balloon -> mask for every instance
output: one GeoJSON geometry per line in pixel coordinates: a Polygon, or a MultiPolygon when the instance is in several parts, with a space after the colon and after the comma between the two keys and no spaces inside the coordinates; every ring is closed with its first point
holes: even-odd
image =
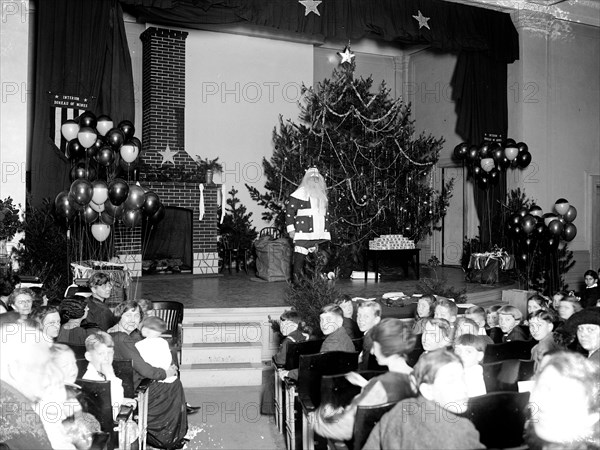
{"type": "Polygon", "coordinates": [[[522,218],[519,214],[515,213],[510,215],[509,218],[509,223],[513,226],[520,226],[520,223],[522,218]]]}
{"type": "Polygon", "coordinates": [[[485,159],[491,157],[490,149],[490,145],[489,142],[485,141],[484,142],[479,148],[478,154],[480,158],[485,159]]]}
{"type": "Polygon", "coordinates": [[[541,218],[543,214],[542,208],[535,204],[532,204],[530,208],[529,209],[529,214],[530,214],[538,218],[541,218]]]}
{"type": "Polygon", "coordinates": [[[67,146],[67,151],[69,155],[69,158],[74,159],[78,159],[84,157],[86,153],[85,149],[78,140],[79,139],[74,139],[70,141],[69,142],[67,146]]]}
{"type": "Polygon", "coordinates": [[[535,240],[534,239],[530,237],[526,237],[526,238],[522,240],[522,242],[525,248],[530,251],[534,248],[535,244],[535,240]]]}
{"type": "Polygon", "coordinates": [[[568,223],[570,223],[574,221],[577,216],[577,211],[575,207],[571,205],[570,205],[567,211],[564,215],[564,220],[568,223]]]}
{"type": "Polygon", "coordinates": [[[83,213],[83,217],[86,223],[90,224],[96,222],[99,216],[98,212],[91,207],[89,203],[84,209],[83,213]]]}
{"type": "Polygon", "coordinates": [[[494,162],[493,158],[488,158],[490,157],[482,159],[480,164],[482,168],[485,172],[490,172],[494,167],[494,162]]]}
{"type": "Polygon", "coordinates": [[[480,166],[481,165],[477,165],[473,167],[472,172],[474,178],[477,179],[478,179],[483,172],[480,166]]]}
{"type": "Polygon", "coordinates": [[[97,180],[92,183],[93,188],[94,192],[93,194],[92,201],[93,202],[99,205],[104,203],[108,198],[108,188],[106,182],[101,180],[97,180]]]}
{"type": "Polygon", "coordinates": [[[136,146],[141,152],[142,148],[142,142],[136,137],[131,137],[129,141],[131,144],[136,146]]]}
{"type": "Polygon", "coordinates": [[[105,200],[107,201],[104,203],[105,211],[103,211],[107,213],[115,218],[119,218],[121,217],[124,206],[123,204],[116,206],[109,200],[105,200]]]}
{"type": "Polygon", "coordinates": [[[78,165],[74,167],[73,167],[70,172],[70,177],[71,181],[73,181],[80,178],[83,178],[87,179],[88,177],[88,171],[85,167],[78,165]]]}
{"type": "Polygon", "coordinates": [[[557,219],[557,217],[555,214],[551,213],[547,213],[542,216],[542,217],[546,226],[548,227],[551,222],[557,219]]]}
{"type": "Polygon", "coordinates": [[[156,213],[152,216],[148,217],[148,222],[153,225],[155,225],[159,223],[164,218],[165,214],[165,208],[161,203],[156,213]]]}
{"type": "Polygon", "coordinates": [[[516,141],[513,139],[511,138],[507,138],[505,142],[505,147],[514,146],[512,147],[516,146],[516,141]]]}
{"type": "Polygon", "coordinates": [[[129,210],[136,210],[140,209],[143,205],[145,201],[144,191],[140,186],[134,185],[129,188],[129,193],[125,202],[125,208],[129,210]]]}
{"type": "Polygon", "coordinates": [[[67,120],[61,125],[61,130],[62,134],[66,140],[70,142],[72,140],[76,138],[79,131],[80,127],[74,120],[67,120]]]}
{"type": "Polygon", "coordinates": [[[564,227],[561,235],[564,240],[568,242],[572,241],[576,236],[577,232],[577,230],[576,226],[572,223],[567,223],[564,227]]]}
{"type": "Polygon", "coordinates": [[[96,159],[99,164],[105,167],[107,167],[111,165],[114,161],[114,154],[113,149],[109,146],[105,146],[98,152],[95,159],[96,159]]]}
{"type": "Polygon", "coordinates": [[[97,138],[97,134],[92,128],[88,127],[81,127],[79,131],[77,136],[79,141],[84,148],[89,148],[93,146],[97,138]]]}
{"type": "Polygon", "coordinates": [[[97,241],[101,242],[105,241],[108,237],[110,233],[110,226],[107,225],[102,223],[95,223],[91,226],[91,230],[92,234],[97,241]]]}
{"type": "Polygon", "coordinates": [[[124,120],[119,123],[118,127],[123,133],[125,140],[131,139],[134,135],[135,133],[135,128],[132,122],[128,120],[124,120]]]}
{"type": "Polygon", "coordinates": [[[478,185],[480,189],[485,190],[489,187],[490,184],[489,181],[487,174],[484,172],[482,172],[477,180],[478,185]]]}
{"type": "Polygon", "coordinates": [[[116,218],[108,213],[105,209],[100,215],[100,218],[101,222],[107,225],[113,225],[115,222],[116,218]]]}
{"type": "Polygon", "coordinates": [[[101,135],[97,135],[96,140],[93,145],[93,146],[87,149],[87,152],[89,157],[93,157],[101,148],[107,146],[108,144],[105,137],[101,135]]]}
{"type": "Polygon", "coordinates": [[[60,216],[66,218],[67,220],[72,218],[75,214],[75,210],[72,206],[69,199],[69,191],[61,191],[55,199],[55,203],[56,211],[60,216]]]}
{"type": "Polygon", "coordinates": [[[124,135],[122,131],[120,129],[116,128],[112,128],[112,129],[108,131],[106,135],[106,139],[109,145],[110,145],[115,149],[116,149],[120,148],[124,141],[124,135]]]}
{"type": "Polygon", "coordinates": [[[560,236],[563,230],[564,226],[559,220],[555,219],[549,223],[548,228],[549,233],[553,236],[560,236]]]}
{"type": "Polygon", "coordinates": [[[110,117],[106,115],[102,115],[98,117],[97,122],[96,128],[98,132],[99,132],[101,136],[105,136],[109,130],[113,128],[114,127],[114,123],[110,117]]]}
{"type": "Polygon", "coordinates": [[[98,213],[102,213],[105,209],[104,203],[100,204],[95,203],[92,201],[90,201],[88,205],[95,211],[98,213]]]}
{"type": "Polygon", "coordinates": [[[454,150],[454,155],[455,159],[459,160],[463,160],[466,159],[468,152],[468,145],[464,142],[457,145],[454,150]]]}
{"type": "Polygon", "coordinates": [[[519,258],[521,262],[526,263],[528,258],[528,255],[525,253],[523,253],[519,255],[519,258]]]}
{"type": "Polygon", "coordinates": [[[546,241],[545,242],[545,246],[548,250],[555,251],[558,249],[559,241],[558,237],[548,237],[546,241]]]}
{"type": "Polygon", "coordinates": [[[499,183],[500,179],[500,172],[496,167],[492,168],[488,174],[488,178],[491,185],[496,185],[499,183]]]}
{"type": "Polygon", "coordinates": [[[139,149],[135,146],[129,143],[126,143],[121,147],[120,152],[121,157],[125,162],[129,163],[133,163],[137,158],[139,154],[139,149]]]}
{"type": "Polygon", "coordinates": [[[500,161],[498,162],[498,166],[504,171],[510,167],[511,163],[511,161],[504,155],[500,161]]]}
{"type": "Polygon", "coordinates": [[[500,145],[496,143],[494,144],[493,144],[490,150],[490,153],[496,164],[500,164],[499,163],[505,156],[504,150],[503,148],[499,146],[500,145]]]}
{"type": "Polygon", "coordinates": [[[520,142],[515,146],[517,146],[519,153],[520,154],[524,152],[528,152],[528,146],[524,142],[520,142]]]}
{"type": "Polygon", "coordinates": [[[523,235],[524,237],[524,233],[520,225],[513,225],[512,228],[513,235],[515,239],[519,240],[523,235]]]}
{"type": "Polygon", "coordinates": [[[68,199],[69,197],[69,202],[75,211],[77,214],[77,212],[81,212],[84,210],[85,206],[85,204],[81,204],[76,201],[74,196],[70,193],[69,194],[68,199]]]}
{"type": "Polygon", "coordinates": [[[524,218],[528,213],[528,209],[523,207],[518,210],[517,213],[521,218],[524,218]]]}
{"type": "Polygon", "coordinates": [[[518,148],[514,146],[510,146],[505,148],[505,154],[509,161],[513,161],[517,156],[518,154],[518,148]]]}
{"type": "Polygon", "coordinates": [[[158,210],[160,206],[160,200],[157,194],[151,191],[149,191],[144,194],[145,200],[142,209],[143,212],[146,217],[154,215],[158,210]]]}
{"type": "Polygon", "coordinates": [[[538,222],[535,227],[533,232],[535,236],[539,239],[541,239],[546,233],[547,229],[546,225],[542,222],[538,222]]]}
{"type": "Polygon", "coordinates": [[[563,198],[559,198],[561,199],[556,200],[554,207],[555,211],[559,214],[561,215],[565,215],[566,214],[568,210],[570,205],[568,201],[563,198]]]}
{"type": "Polygon", "coordinates": [[[93,193],[93,188],[91,182],[85,179],[80,178],[74,181],[71,185],[69,193],[78,204],[82,205],[86,205],[91,201],[93,193]]]}
{"type": "Polygon", "coordinates": [[[532,233],[537,223],[537,221],[535,217],[529,214],[528,213],[525,217],[521,218],[520,224],[522,228],[526,235],[528,235],[532,233]]]}
{"type": "Polygon", "coordinates": [[[109,182],[108,188],[109,198],[111,203],[116,206],[120,205],[127,199],[129,191],[129,186],[123,179],[116,178],[109,182]]]}
{"type": "Polygon", "coordinates": [[[528,152],[523,152],[518,154],[516,159],[517,163],[520,168],[526,168],[530,163],[532,159],[531,154],[528,152]]]}
{"type": "Polygon", "coordinates": [[[130,209],[124,209],[122,216],[122,221],[125,226],[130,228],[134,228],[141,222],[142,218],[142,212],[138,209],[134,210],[130,209]]]}
{"type": "Polygon", "coordinates": [[[467,161],[471,162],[475,162],[477,160],[478,156],[478,150],[477,146],[473,145],[469,148],[467,155],[467,161]]]}
{"type": "Polygon", "coordinates": [[[97,119],[95,115],[90,111],[86,111],[80,115],[78,119],[79,123],[81,127],[86,127],[95,128],[97,123],[97,119]]]}

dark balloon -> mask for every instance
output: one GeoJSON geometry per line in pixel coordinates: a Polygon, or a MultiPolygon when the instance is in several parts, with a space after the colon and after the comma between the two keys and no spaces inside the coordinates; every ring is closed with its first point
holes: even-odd
{"type": "Polygon", "coordinates": [[[535,246],[535,239],[530,237],[526,237],[526,238],[522,240],[523,246],[529,251],[533,250],[535,246]]]}
{"type": "Polygon", "coordinates": [[[85,167],[81,165],[76,165],[78,166],[73,167],[70,172],[70,177],[71,181],[75,181],[77,179],[82,178],[87,179],[88,177],[88,171],[85,167]]]}
{"type": "Polygon", "coordinates": [[[529,209],[529,214],[530,214],[536,217],[541,218],[543,214],[542,208],[535,204],[532,204],[530,208],[529,209]]]}
{"type": "Polygon", "coordinates": [[[104,146],[97,154],[95,160],[102,166],[107,167],[111,165],[114,161],[114,153],[113,149],[109,146],[104,146]]]}
{"type": "Polygon", "coordinates": [[[124,206],[123,204],[116,206],[109,199],[104,203],[105,211],[108,214],[114,217],[115,218],[119,218],[121,217],[124,206]]]}
{"type": "Polygon", "coordinates": [[[520,224],[522,217],[517,213],[513,213],[509,218],[509,223],[513,226],[520,226],[520,224]]]}
{"type": "Polygon", "coordinates": [[[561,220],[552,220],[548,226],[548,230],[551,235],[557,237],[562,233],[564,226],[560,221],[561,220]]]}
{"type": "Polygon", "coordinates": [[[459,160],[463,160],[466,159],[468,152],[468,146],[465,142],[458,144],[454,149],[454,155],[455,159],[459,160]]]}
{"type": "Polygon", "coordinates": [[[500,171],[496,168],[495,167],[489,172],[488,173],[488,178],[491,185],[496,185],[499,183],[500,179],[500,171]]]}
{"type": "Polygon", "coordinates": [[[524,218],[528,213],[528,209],[523,207],[518,210],[517,213],[521,218],[524,218]]]}
{"type": "Polygon", "coordinates": [[[69,193],[78,204],[82,205],[86,205],[91,201],[93,194],[93,188],[92,183],[85,179],[76,179],[71,185],[69,193]]]}
{"type": "Polygon", "coordinates": [[[477,146],[473,145],[469,148],[467,155],[467,159],[468,161],[473,163],[477,160],[478,156],[478,150],[477,146]]]}
{"type": "Polygon", "coordinates": [[[494,162],[498,165],[502,159],[505,155],[504,150],[499,144],[496,143],[491,147],[490,152],[491,156],[494,160],[494,162]]]}
{"type": "Polygon", "coordinates": [[[135,185],[130,187],[128,196],[124,203],[127,210],[137,210],[141,208],[144,204],[145,200],[144,190],[139,186],[135,185]]]}
{"type": "Polygon", "coordinates": [[[569,242],[573,240],[576,236],[577,232],[577,230],[576,226],[572,223],[567,223],[564,227],[562,233],[562,237],[565,241],[569,242]]]}
{"type": "Polygon", "coordinates": [[[63,191],[59,193],[55,199],[55,205],[56,211],[58,215],[67,219],[68,220],[75,216],[75,210],[71,204],[69,200],[69,191],[63,191]]]}
{"type": "Polygon", "coordinates": [[[483,169],[479,166],[481,165],[477,165],[473,167],[472,172],[474,179],[479,179],[479,178],[483,172],[483,169]]]}
{"type": "Polygon", "coordinates": [[[84,208],[83,213],[83,219],[84,219],[86,223],[91,224],[97,221],[97,220],[99,216],[98,212],[93,209],[88,205],[84,208]]]}
{"type": "Polygon", "coordinates": [[[136,137],[131,137],[130,139],[130,143],[133,145],[137,146],[141,153],[142,147],[142,142],[136,137]]]}
{"type": "Polygon", "coordinates": [[[158,195],[151,191],[149,191],[144,194],[145,200],[142,208],[143,214],[147,217],[153,216],[158,210],[161,204],[158,195]]]}
{"type": "Polygon", "coordinates": [[[515,156],[515,159],[512,161],[511,162],[510,167],[514,169],[518,167],[519,167],[518,160],[515,156]]]}
{"type": "Polygon", "coordinates": [[[69,194],[69,202],[72,206],[76,212],[82,212],[84,209],[85,205],[77,202],[74,197],[70,192],[69,194]]]}
{"type": "Polygon", "coordinates": [[[75,160],[82,158],[86,155],[86,150],[81,144],[78,139],[72,139],[67,145],[67,149],[70,159],[75,160]]]}
{"type": "Polygon", "coordinates": [[[571,205],[570,205],[567,211],[564,215],[564,220],[568,223],[570,223],[574,221],[577,216],[577,211],[575,207],[571,205]]]}
{"type": "Polygon", "coordinates": [[[113,128],[107,132],[106,136],[106,140],[110,146],[114,149],[119,149],[124,142],[125,138],[123,132],[118,128],[113,128]]]}
{"type": "Polygon", "coordinates": [[[155,225],[162,221],[165,215],[165,209],[161,202],[156,213],[152,216],[148,217],[148,221],[151,225],[155,225]]]}
{"type": "Polygon", "coordinates": [[[500,161],[498,162],[498,166],[504,171],[506,171],[511,165],[511,161],[504,155],[500,161]]]}
{"type": "Polygon", "coordinates": [[[520,225],[513,225],[512,228],[512,232],[515,239],[518,240],[524,237],[524,233],[520,225]]]}
{"type": "Polygon", "coordinates": [[[490,145],[489,142],[485,142],[480,146],[478,155],[481,159],[485,159],[486,158],[491,157],[490,149],[490,145]]]}
{"type": "Polygon", "coordinates": [[[511,147],[516,145],[516,141],[514,139],[510,138],[506,139],[504,147],[508,147],[511,146],[511,147]]]}
{"type": "Polygon", "coordinates": [[[519,255],[519,258],[521,262],[526,263],[528,259],[528,255],[525,253],[523,253],[519,255]]]}
{"type": "Polygon", "coordinates": [[[80,115],[78,119],[80,127],[86,127],[95,128],[97,123],[97,119],[95,115],[90,111],[85,111],[84,113],[80,115]]]}
{"type": "Polygon", "coordinates": [[[122,204],[127,199],[129,191],[129,186],[123,179],[116,178],[111,181],[108,186],[109,194],[109,200],[113,205],[118,206],[122,204]]]}
{"type": "Polygon", "coordinates": [[[516,160],[519,167],[522,168],[526,168],[530,163],[532,159],[531,153],[527,152],[520,152],[517,156],[516,160]]]}
{"type": "Polygon", "coordinates": [[[517,145],[517,146],[519,153],[520,154],[524,152],[528,152],[528,145],[523,142],[519,142],[517,145]]]}
{"type": "Polygon", "coordinates": [[[537,221],[535,217],[529,214],[528,214],[521,218],[520,224],[523,230],[527,235],[531,234],[534,230],[535,226],[537,225],[537,221]]]}
{"type": "Polygon", "coordinates": [[[135,128],[132,122],[128,120],[124,120],[119,123],[118,128],[122,131],[126,141],[130,139],[134,136],[135,132],[135,128]]]}
{"type": "Polygon", "coordinates": [[[489,179],[487,175],[488,174],[483,171],[482,171],[477,180],[477,183],[480,189],[485,190],[489,188],[490,184],[489,179]]]}
{"type": "Polygon", "coordinates": [[[100,221],[105,224],[108,225],[112,225],[115,223],[116,217],[115,217],[110,214],[105,210],[100,215],[100,221]]]}
{"type": "Polygon", "coordinates": [[[545,246],[548,250],[552,251],[556,251],[558,248],[559,242],[559,238],[557,237],[548,237],[545,242],[545,246]]]}
{"type": "Polygon", "coordinates": [[[122,221],[125,226],[131,228],[135,228],[141,222],[142,218],[142,212],[138,209],[134,210],[130,209],[124,209],[122,216],[122,221]]]}
{"type": "Polygon", "coordinates": [[[534,235],[539,239],[540,239],[546,234],[547,228],[543,222],[538,222],[535,227],[534,230],[534,235]]]}
{"type": "Polygon", "coordinates": [[[91,158],[95,157],[100,150],[104,147],[108,145],[108,144],[104,136],[100,135],[98,135],[96,141],[93,146],[87,149],[87,155],[90,159],[91,158]]]}

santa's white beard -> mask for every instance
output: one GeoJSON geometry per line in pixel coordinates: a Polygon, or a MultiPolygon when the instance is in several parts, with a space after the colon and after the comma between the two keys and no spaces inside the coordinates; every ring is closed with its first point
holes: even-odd
{"type": "Polygon", "coordinates": [[[311,181],[306,184],[305,188],[312,202],[314,202],[318,209],[321,214],[325,214],[327,206],[327,198],[326,193],[323,189],[320,183],[311,181]]]}

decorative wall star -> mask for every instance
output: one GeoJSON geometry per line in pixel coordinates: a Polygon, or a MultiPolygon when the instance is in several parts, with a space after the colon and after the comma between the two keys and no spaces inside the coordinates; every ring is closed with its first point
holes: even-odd
{"type": "Polygon", "coordinates": [[[178,153],[178,151],[176,150],[171,150],[169,146],[168,144],[165,149],[165,150],[157,152],[163,157],[161,164],[161,166],[169,162],[175,165],[174,159],[174,155],[178,153]]]}
{"type": "Polygon", "coordinates": [[[341,64],[346,63],[350,63],[353,61],[352,60],[355,56],[350,50],[348,46],[346,46],[343,52],[336,52],[342,57],[341,64]]]}
{"type": "Polygon", "coordinates": [[[319,16],[320,16],[320,12],[317,10],[318,5],[322,3],[322,1],[316,0],[300,0],[299,3],[303,5],[306,9],[305,10],[305,16],[312,12],[319,16]]]}
{"type": "Polygon", "coordinates": [[[427,17],[423,16],[420,10],[418,10],[418,15],[413,15],[412,17],[418,21],[420,30],[423,27],[427,27],[425,28],[430,29],[428,22],[430,19],[430,17],[427,17]]]}

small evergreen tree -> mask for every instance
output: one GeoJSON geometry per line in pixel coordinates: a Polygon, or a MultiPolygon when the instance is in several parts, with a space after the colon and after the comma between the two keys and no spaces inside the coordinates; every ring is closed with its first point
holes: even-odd
{"type": "Polygon", "coordinates": [[[251,248],[252,243],[258,234],[255,227],[252,226],[251,218],[252,214],[247,212],[247,208],[242,204],[237,196],[238,190],[233,187],[228,193],[230,197],[226,201],[228,207],[222,224],[219,224],[219,231],[222,236],[229,240],[229,244],[242,248],[251,248]]]}

